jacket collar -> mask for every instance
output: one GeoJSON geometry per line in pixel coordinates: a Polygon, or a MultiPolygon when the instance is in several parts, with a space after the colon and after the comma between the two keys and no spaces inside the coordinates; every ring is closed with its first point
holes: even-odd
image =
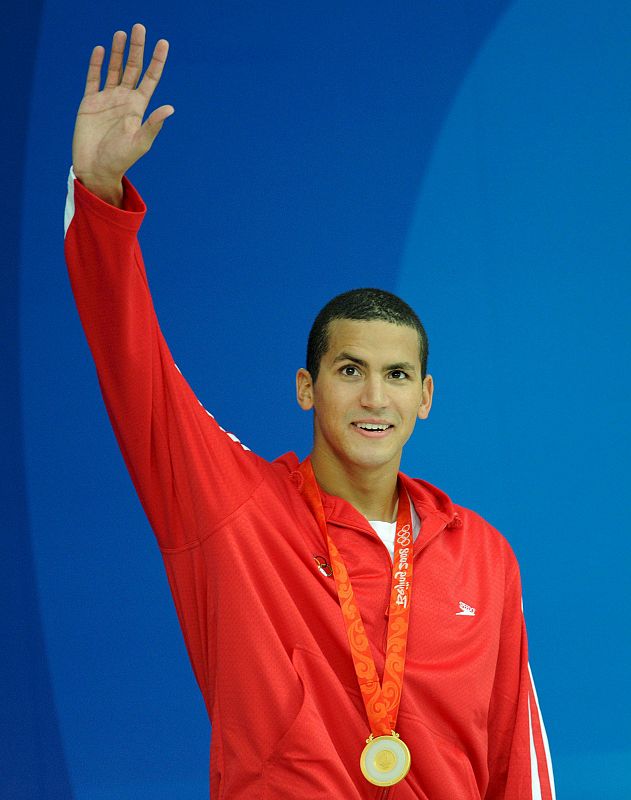
{"type": "Polygon", "coordinates": [[[449,528],[457,528],[462,526],[462,520],[457,507],[446,493],[426,481],[412,478],[399,471],[398,476],[401,483],[407,491],[421,519],[432,517],[439,519],[449,528]]]}
{"type": "MultiPolygon", "coordinates": [[[[407,491],[421,521],[421,529],[419,550],[425,546],[444,529],[458,528],[462,526],[462,519],[456,507],[446,493],[426,481],[411,478],[400,471],[398,477],[402,485],[407,491]]],[[[374,534],[372,529],[365,517],[346,500],[320,490],[326,521],[331,524],[346,528],[350,528],[374,534]]],[[[302,489],[302,476],[299,471],[292,472],[291,477],[301,492],[302,489]]]]}

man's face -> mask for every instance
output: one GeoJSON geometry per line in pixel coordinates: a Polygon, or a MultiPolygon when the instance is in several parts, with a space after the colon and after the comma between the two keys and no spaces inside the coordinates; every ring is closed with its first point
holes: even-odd
{"type": "Polygon", "coordinates": [[[310,374],[304,369],[298,371],[297,380],[298,402],[304,410],[314,408],[314,452],[333,459],[347,469],[383,467],[388,464],[398,471],[402,449],[412,433],[417,418],[426,418],[431,407],[433,388],[431,375],[422,382],[418,334],[415,329],[382,321],[335,320],[328,326],[329,349],[322,359],[317,380],[313,385],[310,374]]]}

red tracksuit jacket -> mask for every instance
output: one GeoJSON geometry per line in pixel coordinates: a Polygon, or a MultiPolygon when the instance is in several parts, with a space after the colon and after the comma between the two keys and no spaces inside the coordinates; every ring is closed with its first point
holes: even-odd
{"type": "MultiPolygon", "coordinates": [[[[412,767],[405,781],[387,790],[372,786],[361,774],[358,759],[370,731],[354,671],[333,578],[320,573],[315,556],[327,557],[327,545],[303,498],[297,457],[290,453],[270,463],[254,454],[221,428],[199,402],[173,361],[156,319],[137,235],[147,208],[126,178],[124,209],[115,208],[90,193],[71,173],[66,211],[66,255],[72,286],[111,422],[132,479],[160,546],[188,652],[212,725],[210,768],[211,797],[217,800],[335,799],[444,800],[553,800],[554,788],[546,737],[529,668],[518,564],[506,540],[480,516],[458,505],[429,483],[400,476],[422,521],[414,552],[414,588],[404,686],[397,728],[412,753],[412,767]]],[[[364,517],[342,499],[323,494],[327,524],[349,570],[378,670],[382,674],[392,565],[388,551],[364,517]]]]}

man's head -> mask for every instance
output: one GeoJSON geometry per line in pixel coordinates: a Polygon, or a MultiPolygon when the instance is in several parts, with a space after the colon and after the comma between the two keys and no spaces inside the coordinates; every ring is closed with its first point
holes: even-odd
{"type": "Polygon", "coordinates": [[[426,333],[416,314],[399,298],[383,290],[359,289],[340,295],[328,303],[316,318],[309,337],[307,369],[299,369],[296,377],[298,403],[305,410],[314,410],[314,454],[336,463],[344,470],[385,468],[397,471],[403,446],[410,436],[418,418],[425,419],[431,407],[433,392],[432,376],[425,374],[428,350],[426,333]]]}
{"type": "Polygon", "coordinates": [[[332,321],[345,319],[361,321],[370,321],[379,320],[415,329],[418,335],[422,379],[426,377],[429,346],[427,335],[419,318],[411,307],[396,295],[381,289],[365,288],[350,290],[331,299],[321,310],[314,321],[308,338],[306,364],[306,368],[315,384],[318,376],[322,357],[329,349],[329,332],[332,321]]]}

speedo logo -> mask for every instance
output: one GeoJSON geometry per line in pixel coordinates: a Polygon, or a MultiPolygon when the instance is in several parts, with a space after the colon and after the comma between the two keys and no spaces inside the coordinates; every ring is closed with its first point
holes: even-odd
{"type": "Polygon", "coordinates": [[[459,605],[460,611],[455,613],[458,615],[475,616],[476,612],[476,609],[465,603],[460,600],[459,605]]]}

